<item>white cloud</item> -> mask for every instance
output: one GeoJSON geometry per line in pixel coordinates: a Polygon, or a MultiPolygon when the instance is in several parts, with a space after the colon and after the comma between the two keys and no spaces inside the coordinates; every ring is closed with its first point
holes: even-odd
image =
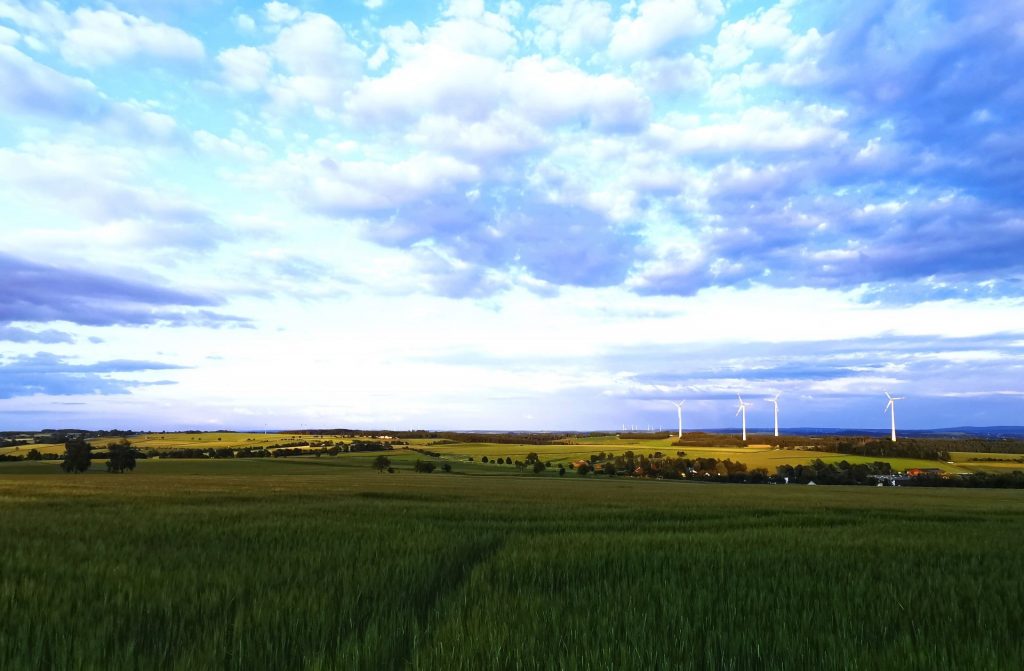
{"type": "Polygon", "coordinates": [[[146,183],[148,174],[155,161],[152,152],[108,147],[85,141],[59,143],[31,143],[12,149],[0,149],[0,180],[9,191],[8,202],[13,200],[11,193],[21,202],[37,202],[47,211],[55,210],[61,214],[12,237],[12,244],[25,243],[21,238],[41,246],[69,249],[116,247],[137,248],[141,254],[154,248],[185,247],[199,249],[213,247],[230,234],[213,220],[209,212],[172,187],[157,188],[146,183]]]}
{"type": "Polygon", "coordinates": [[[459,186],[479,180],[480,170],[474,165],[446,156],[423,153],[395,162],[376,160],[349,160],[326,157],[319,153],[292,158],[285,164],[274,169],[276,173],[283,176],[298,187],[298,191],[310,199],[309,205],[316,209],[333,212],[353,212],[394,209],[437,193],[450,192],[459,186]]]}
{"type": "Polygon", "coordinates": [[[460,18],[476,18],[482,16],[485,12],[484,0],[448,0],[448,4],[444,12],[445,16],[460,18]]]}
{"type": "Polygon", "coordinates": [[[201,150],[214,154],[220,154],[225,156],[253,161],[259,161],[265,159],[269,153],[267,147],[253,140],[249,136],[239,129],[233,129],[228,137],[221,137],[204,130],[198,130],[193,133],[193,141],[201,150]]]}
{"type": "Polygon", "coordinates": [[[435,44],[454,50],[499,58],[511,52],[515,47],[517,42],[512,25],[508,18],[499,14],[483,11],[483,4],[474,0],[467,2],[453,2],[446,14],[449,18],[425,30],[427,40],[435,44]]]}
{"type": "Polygon", "coordinates": [[[61,33],[71,27],[68,15],[56,5],[47,1],[40,2],[32,11],[26,8],[23,3],[16,0],[3,0],[0,4],[0,18],[7,19],[32,33],[45,35],[61,33]]]}
{"type": "Polygon", "coordinates": [[[378,9],[384,5],[384,0],[364,0],[364,6],[369,9],[372,10],[378,9]]]}
{"type": "Polygon", "coordinates": [[[611,17],[611,5],[607,2],[591,0],[563,0],[558,4],[546,4],[535,7],[529,14],[529,18],[540,24],[533,32],[533,40],[543,52],[557,52],[571,56],[582,56],[604,46],[610,38],[613,24],[611,17]]]}
{"type": "Polygon", "coordinates": [[[16,30],[0,25],[0,45],[14,45],[21,39],[21,35],[16,30]]]}
{"type": "Polygon", "coordinates": [[[413,57],[394,67],[385,76],[364,79],[356,88],[347,104],[348,111],[362,120],[381,121],[391,125],[394,121],[413,120],[426,113],[450,114],[463,119],[480,119],[486,117],[496,105],[502,90],[501,82],[505,68],[500,61],[431,44],[419,47],[413,57]]]}
{"type": "Polygon", "coordinates": [[[16,49],[5,45],[0,45],[0,105],[13,112],[30,115],[39,118],[51,118],[97,126],[137,139],[168,140],[175,132],[176,124],[173,118],[136,103],[114,102],[103,96],[91,81],[78,77],[71,77],[39,63],[16,49]]]}
{"type": "Polygon", "coordinates": [[[675,58],[657,58],[634,62],[631,71],[636,80],[643,83],[646,89],[655,94],[676,94],[684,92],[702,92],[711,86],[713,78],[706,62],[692,54],[685,54],[675,58]]]}
{"type": "Polygon", "coordinates": [[[274,23],[289,23],[294,21],[300,17],[301,11],[297,8],[284,2],[279,2],[275,0],[264,5],[264,11],[268,20],[274,23]]]}
{"type": "Polygon", "coordinates": [[[380,45],[376,51],[367,59],[367,66],[372,70],[377,70],[387,62],[390,56],[386,46],[380,45]]]}
{"type": "Polygon", "coordinates": [[[253,32],[256,28],[256,22],[252,17],[246,14],[240,14],[234,17],[235,24],[241,31],[248,32],[253,32]]]}
{"type": "Polygon", "coordinates": [[[711,30],[724,10],[720,0],[643,0],[638,6],[635,16],[625,15],[615,23],[609,49],[611,56],[618,59],[631,59],[655,54],[677,39],[701,35],[711,30]]]}
{"type": "Polygon", "coordinates": [[[226,84],[235,90],[244,91],[255,91],[260,89],[267,83],[272,67],[272,59],[265,51],[258,48],[247,46],[242,46],[222,51],[216,58],[222,69],[222,76],[226,84]]]}
{"type": "Polygon", "coordinates": [[[86,67],[96,67],[143,55],[174,60],[195,61],[203,59],[205,53],[202,42],[182,30],[114,9],[94,10],[79,8],[72,14],[73,26],[64,34],[60,47],[61,54],[69,63],[86,67]]]}
{"type": "MultiPolygon", "coordinates": [[[[218,55],[222,78],[229,87],[244,92],[265,91],[277,105],[286,108],[309,103],[320,116],[329,116],[342,105],[346,93],[361,73],[365,57],[361,49],[350,41],[344,29],[330,17],[316,13],[305,13],[281,29],[272,43],[260,47],[244,46],[227,49],[218,55]]],[[[287,9],[276,7],[267,11],[279,16],[291,16],[287,9]]]]}
{"type": "Polygon", "coordinates": [[[845,111],[818,105],[810,105],[792,110],[767,107],[752,107],[745,110],[737,117],[716,119],[709,123],[701,123],[699,119],[674,115],[650,127],[650,135],[653,140],[674,151],[684,153],[708,151],[781,151],[801,149],[813,146],[833,145],[845,142],[848,134],[837,125],[847,116],[845,111]]]}
{"type": "Polygon", "coordinates": [[[498,110],[486,119],[467,122],[453,116],[435,115],[424,116],[406,136],[411,143],[441,150],[469,154],[479,158],[494,156],[499,157],[525,152],[543,145],[548,140],[542,130],[516,114],[505,110],[498,110]]]}
{"type": "Polygon", "coordinates": [[[713,53],[713,65],[717,68],[731,68],[743,63],[758,49],[773,47],[780,48],[793,41],[794,37],[789,28],[791,17],[787,7],[781,4],[766,10],[762,9],[750,16],[738,21],[724,24],[719,33],[717,45],[713,53]]]}
{"type": "Polygon", "coordinates": [[[527,118],[544,125],[556,124],[582,117],[588,119],[593,127],[603,130],[636,130],[644,126],[650,111],[650,106],[641,89],[629,80],[609,74],[591,75],[557,60],[528,57],[515,62],[508,77],[508,95],[510,104],[522,111],[527,118]]]}
{"type": "Polygon", "coordinates": [[[482,121],[498,110],[520,114],[528,123],[549,127],[582,119],[597,130],[632,131],[644,127],[650,112],[650,104],[642,90],[627,79],[610,74],[592,75],[556,59],[545,59],[535,56],[523,58],[510,63],[429,43],[418,48],[385,76],[362,80],[347,104],[348,111],[358,119],[389,125],[414,121],[425,115],[451,116],[469,123],[482,121]]]}

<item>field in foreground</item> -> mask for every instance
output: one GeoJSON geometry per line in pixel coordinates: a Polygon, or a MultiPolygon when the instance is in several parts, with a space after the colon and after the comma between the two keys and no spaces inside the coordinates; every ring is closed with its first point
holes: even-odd
{"type": "Polygon", "coordinates": [[[718,485],[673,482],[400,473],[379,475],[359,460],[306,459],[264,460],[255,465],[143,463],[133,475],[0,474],[0,667],[90,669],[667,668],[1023,668],[1024,644],[1018,632],[1024,606],[1020,537],[1024,537],[1024,493],[1017,491],[718,485]]]}

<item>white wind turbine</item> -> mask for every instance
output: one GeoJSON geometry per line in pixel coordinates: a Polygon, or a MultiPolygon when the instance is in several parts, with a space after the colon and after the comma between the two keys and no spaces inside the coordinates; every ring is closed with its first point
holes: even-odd
{"type": "Polygon", "coordinates": [[[677,407],[678,421],[678,438],[682,439],[682,413],[681,409],[685,401],[674,402],[670,401],[672,403],[677,407]]]}
{"type": "Polygon", "coordinates": [[[765,399],[766,401],[774,404],[774,436],[777,437],[779,436],[779,432],[778,415],[779,410],[778,399],[782,392],[776,394],[773,398],[765,399]]]}
{"type": "Polygon", "coordinates": [[[739,403],[736,415],[740,415],[742,412],[742,439],[745,443],[747,439],[746,426],[746,409],[749,404],[745,403],[742,398],[738,393],[737,395],[739,403]]]}
{"type": "Polygon", "coordinates": [[[890,395],[888,391],[884,391],[888,399],[888,403],[883,413],[891,410],[891,441],[896,442],[895,405],[895,401],[905,399],[905,397],[894,397],[890,395]]]}

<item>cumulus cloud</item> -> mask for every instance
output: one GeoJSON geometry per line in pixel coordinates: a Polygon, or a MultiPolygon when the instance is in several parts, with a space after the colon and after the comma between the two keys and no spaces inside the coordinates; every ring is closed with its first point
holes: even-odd
{"type": "Polygon", "coordinates": [[[221,51],[216,58],[221,67],[223,79],[228,86],[238,91],[249,92],[261,89],[269,79],[272,67],[272,58],[266,51],[246,45],[221,51]]]}
{"type": "Polygon", "coordinates": [[[150,56],[162,59],[188,61],[200,61],[205,54],[202,42],[180,29],[111,8],[95,10],[80,7],[71,14],[71,28],[64,33],[60,46],[61,54],[68,63],[88,67],[97,67],[140,56],[150,56]]]}
{"type": "Polygon", "coordinates": [[[709,123],[700,123],[699,119],[688,117],[672,117],[651,127],[651,137],[670,150],[684,153],[693,152],[791,151],[842,143],[847,139],[847,133],[840,124],[847,114],[844,110],[817,105],[810,105],[792,110],[764,107],[752,107],[745,110],[735,119],[717,119],[709,123]]]}
{"type": "Polygon", "coordinates": [[[311,165],[309,157],[291,167],[291,176],[301,182],[299,188],[314,208],[329,213],[342,214],[389,210],[419,202],[426,197],[453,192],[479,178],[479,170],[473,165],[450,157],[427,154],[420,154],[403,161],[392,163],[376,161],[336,161],[330,158],[324,158],[311,165]]]}
{"type": "Polygon", "coordinates": [[[610,56],[619,59],[631,59],[657,54],[677,40],[704,34],[715,26],[724,10],[721,0],[642,0],[636,6],[635,14],[626,14],[615,23],[609,47],[610,56]]]}
{"type": "Polygon", "coordinates": [[[541,50],[547,53],[560,53],[570,57],[585,57],[607,44],[612,32],[611,6],[608,2],[589,0],[563,0],[559,3],[540,4],[529,12],[529,18],[538,24],[533,33],[533,40],[541,50]]]}
{"type": "Polygon", "coordinates": [[[344,28],[327,15],[310,12],[300,13],[293,7],[279,3],[267,3],[267,14],[283,25],[272,43],[258,47],[244,46],[227,49],[219,53],[217,59],[224,83],[232,89],[243,92],[264,91],[277,106],[286,109],[301,105],[311,105],[320,115],[329,116],[341,108],[347,92],[361,73],[366,58],[361,48],[351,41],[344,28]]]}
{"type": "Polygon", "coordinates": [[[347,105],[349,113],[364,122],[388,125],[414,122],[426,114],[449,116],[464,122],[478,122],[500,111],[520,115],[526,122],[544,127],[583,122],[598,130],[617,132],[634,132],[644,127],[650,113],[650,104],[641,88],[627,79],[610,74],[592,75],[559,60],[526,57],[507,64],[494,59],[432,44],[418,49],[414,55],[382,77],[366,79],[355,90],[347,105]]]}
{"type": "Polygon", "coordinates": [[[80,7],[69,14],[50,2],[41,2],[30,9],[22,2],[15,0],[0,5],[0,18],[6,18],[27,31],[39,44],[48,43],[55,44],[64,60],[72,65],[88,68],[95,68],[141,57],[150,57],[163,60],[193,62],[203,60],[205,52],[202,42],[181,29],[122,11],[110,5],[99,9],[80,7]]]}

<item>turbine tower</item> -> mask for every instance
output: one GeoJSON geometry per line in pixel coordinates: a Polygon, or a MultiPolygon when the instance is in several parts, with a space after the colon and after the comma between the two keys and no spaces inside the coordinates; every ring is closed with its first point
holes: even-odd
{"type": "Polygon", "coordinates": [[[765,399],[766,401],[774,404],[774,436],[779,437],[778,411],[779,413],[778,399],[782,392],[776,394],[773,398],[765,399]]]}
{"type": "Polygon", "coordinates": [[[682,437],[682,413],[681,409],[685,401],[673,402],[669,401],[677,407],[678,423],[678,438],[681,439],[682,437]]]}
{"type": "Polygon", "coordinates": [[[737,395],[739,403],[736,415],[740,415],[742,412],[742,439],[745,443],[747,441],[746,424],[746,409],[749,404],[745,403],[742,398],[738,393],[737,395]]]}
{"type": "Polygon", "coordinates": [[[891,441],[896,442],[895,405],[895,401],[905,399],[905,397],[894,397],[890,395],[888,391],[884,391],[888,399],[888,403],[883,412],[891,411],[891,441]]]}

